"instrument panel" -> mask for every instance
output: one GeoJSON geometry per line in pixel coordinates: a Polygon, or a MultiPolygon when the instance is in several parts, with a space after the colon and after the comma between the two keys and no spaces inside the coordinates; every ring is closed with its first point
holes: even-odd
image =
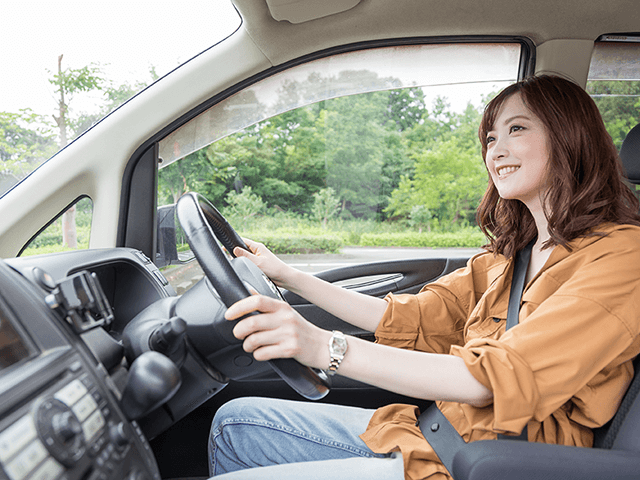
{"type": "Polygon", "coordinates": [[[63,316],[52,309],[46,302],[47,292],[4,263],[0,261],[0,480],[160,480],[160,475],[150,447],[138,423],[130,420],[120,406],[121,392],[104,366],[63,316]]]}

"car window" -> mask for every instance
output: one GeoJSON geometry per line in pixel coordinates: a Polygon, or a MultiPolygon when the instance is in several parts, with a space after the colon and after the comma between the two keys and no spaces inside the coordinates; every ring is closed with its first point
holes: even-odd
{"type": "MultiPolygon", "coordinates": [[[[588,77],[587,90],[595,101],[603,117],[605,125],[615,144],[619,150],[627,134],[632,128],[640,123],[640,36],[607,35],[596,42],[592,56],[588,77]]],[[[636,194],[640,199],[640,192],[637,185],[630,185],[636,194]]]]}
{"type": "MultiPolygon", "coordinates": [[[[402,254],[411,257],[430,254],[436,247],[455,248],[461,256],[476,251],[486,241],[475,223],[475,210],[486,187],[486,175],[477,138],[477,128],[486,99],[517,79],[522,47],[518,43],[466,44],[410,45],[380,48],[334,55],[290,68],[256,83],[212,107],[160,141],[159,205],[173,204],[186,191],[196,191],[207,197],[242,235],[260,241],[294,265],[308,271],[317,271],[354,261],[381,260],[402,254]]],[[[175,278],[178,293],[189,283],[175,278]]],[[[166,276],[173,282],[171,268],[166,276]]]]}
{"type": "Polygon", "coordinates": [[[128,2],[125,8],[106,3],[98,15],[94,3],[69,0],[59,0],[55,2],[3,2],[0,35],[0,44],[6,47],[0,86],[0,198],[58,151],[90,128],[106,115],[144,88],[226,37],[237,29],[242,20],[230,0],[188,0],[177,5],[172,2],[128,2]],[[25,34],[27,24],[30,32],[25,34]],[[188,34],[177,34],[188,30],[188,34]]]}
{"type": "Polygon", "coordinates": [[[89,244],[93,211],[93,201],[88,197],[82,197],[53,220],[50,224],[31,239],[18,256],[25,256],[50,253],[89,248],[89,244]]]}
{"type": "Polygon", "coordinates": [[[640,37],[614,36],[606,36],[601,41],[596,42],[592,56],[588,78],[587,91],[591,94],[599,108],[609,132],[619,149],[628,131],[640,122],[640,37]]]}

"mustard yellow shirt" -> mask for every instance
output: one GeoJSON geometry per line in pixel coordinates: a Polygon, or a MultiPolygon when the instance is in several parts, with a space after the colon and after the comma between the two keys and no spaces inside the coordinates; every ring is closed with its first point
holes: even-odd
{"type": "MultiPolygon", "coordinates": [[[[606,423],[614,414],[633,376],[632,360],[640,351],[640,227],[607,224],[597,230],[606,236],[591,236],[577,239],[570,244],[571,250],[556,246],[547,262],[524,290],[518,325],[505,332],[509,293],[514,261],[486,252],[473,256],[465,267],[427,285],[416,295],[387,295],[388,306],[376,332],[377,342],[406,349],[460,356],[474,377],[493,392],[493,404],[483,408],[452,402],[438,402],[439,407],[466,442],[496,438],[498,433],[517,434],[527,425],[529,441],[589,447],[594,443],[591,429],[606,423]]],[[[406,479],[448,478],[448,473],[416,426],[418,408],[408,405],[390,405],[376,411],[362,438],[373,451],[381,453],[399,450],[403,453],[406,479]]]]}

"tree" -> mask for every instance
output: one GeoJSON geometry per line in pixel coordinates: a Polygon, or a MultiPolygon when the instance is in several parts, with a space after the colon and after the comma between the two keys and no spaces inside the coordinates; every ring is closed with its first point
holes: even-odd
{"type": "Polygon", "coordinates": [[[629,131],[640,122],[640,81],[589,81],[587,85],[587,90],[593,97],[595,102],[599,109],[606,127],[613,140],[615,145],[620,149],[623,141],[629,131]]]}
{"type": "MultiPolygon", "coordinates": [[[[58,72],[48,81],[56,87],[58,116],[53,116],[59,131],[59,149],[64,148],[68,143],[68,134],[72,123],[69,117],[69,104],[74,95],[78,93],[101,89],[104,82],[100,68],[94,65],[86,66],[79,69],[62,69],[62,54],[58,58],[58,72]]],[[[63,234],[63,244],[71,248],[77,248],[77,237],[75,221],[75,206],[71,206],[62,216],[63,234]]]]}
{"type": "MultiPolygon", "coordinates": [[[[76,118],[71,120],[72,127],[75,135],[78,135],[87,130],[101,119],[124,103],[148,85],[146,81],[136,81],[133,83],[126,82],[120,85],[116,85],[104,78],[100,87],[106,101],[101,107],[99,111],[95,113],[82,112],[76,118]]],[[[152,83],[159,78],[155,70],[155,67],[151,66],[149,70],[150,80],[152,83]]]]}
{"type": "Polygon", "coordinates": [[[32,171],[55,152],[54,134],[43,117],[28,109],[23,109],[18,113],[0,112],[0,196],[32,171]]]}
{"type": "Polygon", "coordinates": [[[326,228],[327,221],[337,214],[340,204],[332,188],[326,188],[316,192],[313,196],[314,200],[311,217],[322,224],[323,228],[326,228]]]}
{"type": "Polygon", "coordinates": [[[406,88],[388,91],[388,96],[387,115],[388,122],[392,122],[399,131],[404,131],[419,123],[423,118],[426,109],[424,101],[425,94],[421,88],[413,87],[415,88],[406,88]]]}
{"type": "Polygon", "coordinates": [[[101,69],[94,64],[77,69],[62,69],[62,63],[63,55],[58,56],[58,72],[48,81],[56,88],[58,116],[53,116],[59,130],[59,147],[64,148],[68,143],[68,131],[72,123],[69,117],[69,104],[75,94],[95,90],[101,90],[104,82],[101,69]]]}
{"type": "Polygon", "coordinates": [[[419,233],[422,233],[422,229],[424,226],[427,230],[427,232],[431,232],[431,220],[433,216],[427,207],[421,204],[413,205],[409,214],[409,224],[413,227],[418,227],[419,233]]]}
{"type": "Polygon", "coordinates": [[[263,212],[265,208],[265,204],[260,197],[252,192],[252,188],[249,186],[245,186],[240,193],[231,190],[227,196],[227,202],[229,206],[225,210],[225,214],[230,217],[239,219],[245,222],[249,219],[263,212]]]}
{"type": "Polygon", "coordinates": [[[404,177],[400,183],[399,188],[392,193],[388,209],[390,213],[410,218],[418,213],[413,207],[420,205],[425,207],[433,218],[437,219],[441,227],[465,226],[473,221],[476,207],[486,187],[487,178],[485,168],[475,152],[461,146],[459,140],[453,138],[444,142],[440,142],[415,157],[415,171],[412,178],[404,177]]]}

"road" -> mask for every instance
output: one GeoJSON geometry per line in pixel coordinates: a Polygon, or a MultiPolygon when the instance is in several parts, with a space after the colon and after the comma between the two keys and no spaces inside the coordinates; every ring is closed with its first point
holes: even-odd
{"type": "MultiPolygon", "coordinates": [[[[387,260],[419,258],[440,258],[444,257],[467,258],[479,252],[481,249],[463,248],[437,249],[433,248],[370,247],[343,247],[340,254],[311,254],[283,255],[279,256],[284,262],[302,271],[316,273],[324,270],[356,264],[387,260]]],[[[173,266],[163,269],[163,273],[179,294],[181,294],[202,278],[204,275],[197,262],[189,262],[182,265],[173,266]]]]}

